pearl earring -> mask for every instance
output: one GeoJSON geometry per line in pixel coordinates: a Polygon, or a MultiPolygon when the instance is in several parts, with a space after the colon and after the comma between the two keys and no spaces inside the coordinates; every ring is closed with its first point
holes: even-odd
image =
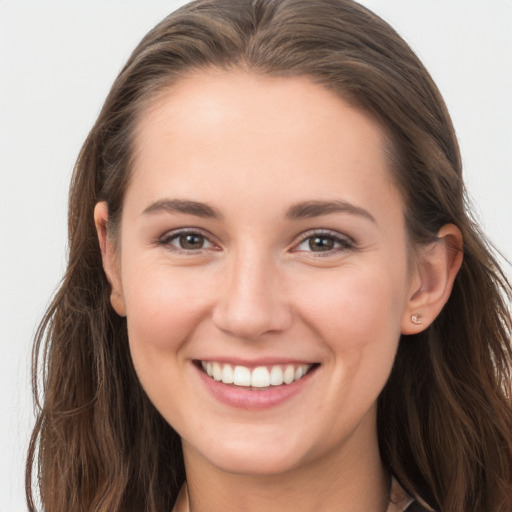
{"type": "Polygon", "coordinates": [[[411,316],[411,322],[416,325],[420,325],[422,323],[421,319],[421,315],[419,314],[414,314],[412,315],[411,316]]]}

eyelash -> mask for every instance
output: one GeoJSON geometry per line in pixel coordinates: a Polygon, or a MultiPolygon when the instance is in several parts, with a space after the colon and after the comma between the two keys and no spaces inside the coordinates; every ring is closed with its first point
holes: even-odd
{"type": "Polygon", "coordinates": [[[313,230],[302,235],[299,243],[295,245],[293,252],[297,252],[301,251],[308,252],[315,254],[315,257],[329,256],[355,248],[355,243],[351,238],[329,230],[313,230]],[[334,244],[338,244],[338,247],[334,247],[325,251],[311,251],[300,249],[298,248],[309,240],[310,245],[314,238],[331,240],[334,244]]]}
{"type": "Polygon", "coordinates": [[[204,250],[208,250],[217,246],[214,243],[210,241],[210,236],[199,229],[189,228],[185,228],[180,230],[169,232],[157,240],[157,245],[163,246],[176,253],[189,254],[201,254],[204,250]],[[186,236],[192,236],[201,237],[206,242],[212,246],[210,247],[202,247],[198,249],[187,249],[174,245],[172,241],[179,241],[180,237],[184,237],[186,236]]]}
{"type": "MultiPolygon", "coordinates": [[[[347,236],[343,236],[335,232],[327,230],[313,230],[302,235],[298,243],[295,243],[292,252],[302,252],[315,254],[315,257],[325,257],[356,248],[353,240],[347,236]],[[300,246],[309,241],[309,245],[314,238],[329,240],[333,242],[333,247],[323,251],[317,251],[300,249],[300,246]]],[[[168,248],[172,252],[190,255],[195,255],[200,254],[205,250],[216,250],[217,246],[210,240],[210,236],[199,229],[185,228],[181,230],[169,232],[157,240],[157,245],[168,248]],[[176,245],[172,242],[179,242],[180,237],[191,236],[201,237],[210,247],[201,247],[197,249],[187,249],[176,245]]]]}

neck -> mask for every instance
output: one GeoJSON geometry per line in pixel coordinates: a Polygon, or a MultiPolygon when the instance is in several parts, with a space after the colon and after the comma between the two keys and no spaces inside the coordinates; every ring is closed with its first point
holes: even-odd
{"type": "Polygon", "coordinates": [[[389,501],[390,479],[381,462],[378,449],[377,436],[373,435],[370,439],[366,436],[362,439],[345,440],[344,448],[330,450],[323,456],[284,473],[268,475],[240,474],[226,472],[206,461],[190,447],[184,445],[184,449],[190,505],[190,512],[214,512],[220,510],[227,512],[254,512],[263,510],[285,512],[323,512],[335,510],[339,511],[362,512],[370,510],[377,512],[386,511],[389,501]]]}

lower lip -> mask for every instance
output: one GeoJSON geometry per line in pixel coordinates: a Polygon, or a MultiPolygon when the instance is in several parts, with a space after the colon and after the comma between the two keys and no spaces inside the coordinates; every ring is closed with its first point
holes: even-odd
{"type": "Polygon", "coordinates": [[[268,409],[279,405],[290,399],[301,391],[316,371],[316,369],[313,369],[300,379],[290,384],[266,388],[260,390],[224,384],[211,378],[195,365],[194,366],[197,372],[210,393],[219,401],[230,406],[240,409],[253,410],[259,410],[268,409]]]}

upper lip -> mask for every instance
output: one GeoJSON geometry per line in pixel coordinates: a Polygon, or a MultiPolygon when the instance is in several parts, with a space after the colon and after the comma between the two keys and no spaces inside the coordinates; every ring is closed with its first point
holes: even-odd
{"type": "Polygon", "coordinates": [[[310,365],[318,363],[318,361],[302,359],[298,359],[282,357],[261,358],[253,359],[247,359],[232,357],[214,356],[198,358],[194,360],[201,363],[201,361],[208,362],[214,362],[233,365],[231,366],[242,366],[250,368],[254,368],[264,366],[287,365],[302,365],[306,364],[310,365]]]}

